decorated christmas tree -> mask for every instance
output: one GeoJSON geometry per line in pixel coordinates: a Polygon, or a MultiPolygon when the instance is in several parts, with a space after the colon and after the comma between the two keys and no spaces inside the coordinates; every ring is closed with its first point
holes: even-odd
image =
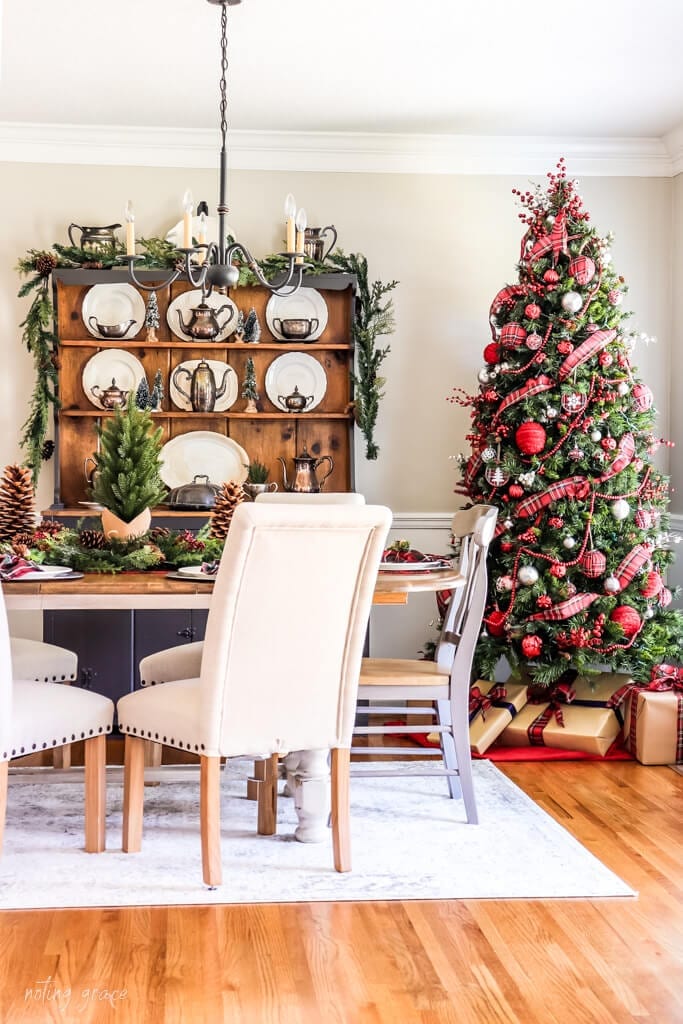
{"type": "Polygon", "coordinates": [[[464,397],[458,388],[452,400],[471,407],[470,457],[462,457],[463,483],[458,490],[475,503],[489,503],[499,507],[498,533],[490,549],[488,605],[476,657],[478,674],[491,680],[498,660],[505,656],[515,672],[523,668],[537,685],[550,686],[569,669],[585,674],[606,666],[644,681],[661,661],[680,660],[683,615],[667,608],[673,597],[665,582],[665,570],[672,560],[667,530],[668,483],[651,458],[663,440],[656,438],[653,396],[630,361],[636,337],[627,330],[622,302],[627,286],[611,265],[610,236],[601,236],[593,226],[562,160],[544,188],[516,193],[526,228],[521,245],[517,282],[501,289],[489,310],[492,338],[485,348],[478,395],[464,397]]]}
{"type": "Polygon", "coordinates": [[[256,385],[256,378],[254,361],[251,356],[247,360],[241,393],[241,397],[247,400],[247,405],[245,411],[252,412],[256,412],[257,408],[256,403],[259,397],[256,385]]]}
{"type": "Polygon", "coordinates": [[[157,331],[160,325],[160,319],[156,292],[150,292],[146,308],[145,318],[146,338],[147,342],[158,342],[157,331]]]}
{"type": "Polygon", "coordinates": [[[164,395],[163,378],[161,370],[157,370],[155,374],[152,391],[150,397],[150,407],[153,412],[160,411],[161,409],[164,395]]]}
{"type": "Polygon", "coordinates": [[[259,342],[261,337],[261,329],[257,314],[252,306],[244,322],[243,335],[245,343],[249,343],[253,344],[259,342]]]}

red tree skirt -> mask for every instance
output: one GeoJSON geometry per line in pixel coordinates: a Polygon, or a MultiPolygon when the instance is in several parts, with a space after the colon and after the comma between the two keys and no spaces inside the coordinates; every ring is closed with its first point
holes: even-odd
{"type": "MultiPolygon", "coordinates": [[[[633,756],[622,746],[622,739],[618,738],[604,755],[539,746],[527,747],[516,747],[494,746],[482,754],[472,752],[472,759],[488,759],[495,762],[552,761],[626,761],[634,760],[633,756]]],[[[406,735],[407,739],[424,748],[435,750],[439,749],[439,744],[428,740],[426,734],[415,733],[406,735]]],[[[403,724],[397,721],[385,722],[386,726],[403,724]]]]}

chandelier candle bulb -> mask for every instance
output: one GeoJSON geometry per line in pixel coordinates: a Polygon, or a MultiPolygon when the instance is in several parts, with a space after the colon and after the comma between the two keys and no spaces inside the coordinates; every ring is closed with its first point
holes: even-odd
{"type": "Polygon", "coordinates": [[[185,193],[183,199],[183,247],[187,249],[192,248],[192,231],[193,205],[194,207],[192,192],[188,189],[185,193]]]}
{"type": "Polygon", "coordinates": [[[127,255],[131,256],[135,255],[135,227],[134,222],[135,218],[133,208],[132,201],[128,199],[125,209],[126,235],[126,249],[127,255]]]}
{"type": "MultiPolygon", "coordinates": [[[[296,252],[303,254],[304,252],[305,233],[307,225],[307,216],[304,208],[300,208],[296,216],[295,227],[296,225],[296,252]]],[[[303,264],[303,255],[296,257],[296,264],[303,264]]]]}
{"type": "Polygon", "coordinates": [[[284,207],[286,231],[286,249],[287,253],[292,253],[296,251],[295,232],[295,226],[296,206],[293,194],[289,193],[286,197],[284,207]]]}

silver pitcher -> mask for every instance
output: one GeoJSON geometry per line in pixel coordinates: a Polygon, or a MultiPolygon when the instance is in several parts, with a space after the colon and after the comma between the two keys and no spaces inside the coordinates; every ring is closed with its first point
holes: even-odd
{"type": "Polygon", "coordinates": [[[193,412],[212,412],[215,407],[216,400],[225,394],[227,377],[232,372],[231,367],[227,367],[218,386],[212,369],[207,361],[202,359],[191,374],[188,369],[181,365],[176,368],[172,376],[172,381],[177,390],[190,402],[193,412]],[[179,381],[183,375],[190,381],[190,393],[186,391],[179,381]]]}
{"type": "Polygon", "coordinates": [[[323,262],[335,246],[337,239],[337,232],[334,225],[329,225],[323,228],[316,227],[306,228],[304,239],[304,253],[319,262],[323,262]],[[332,234],[332,239],[325,252],[325,240],[328,232],[332,234]]]}
{"type": "Polygon", "coordinates": [[[68,228],[68,236],[73,247],[96,254],[108,253],[115,250],[117,239],[114,230],[123,226],[119,223],[106,226],[96,227],[81,226],[75,223],[71,223],[68,228]],[[80,240],[76,241],[72,233],[72,228],[81,232],[80,240]]]}

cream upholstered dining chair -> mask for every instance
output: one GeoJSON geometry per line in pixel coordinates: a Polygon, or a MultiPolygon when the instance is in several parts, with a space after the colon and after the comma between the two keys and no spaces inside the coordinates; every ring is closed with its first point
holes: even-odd
{"type": "MultiPolygon", "coordinates": [[[[78,671],[78,657],[76,653],[56,645],[37,640],[10,636],[11,659],[14,678],[48,682],[60,682],[68,685],[76,680],[78,671]]],[[[53,763],[55,767],[66,768],[70,766],[71,758],[71,747],[69,743],[53,748],[53,763]]]]}
{"type": "Polygon", "coordinates": [[[335,868],[350,870],[348,823],[348,763],[363,642],[381,556],[391,521],[391,512],[384,507],[244,503],[236,508],[216,577],[199,675],[139,690],[120,699],[117,706],[121,731],[125,733],[123,850],[129,853],[141,849],[145,739],[196,752],[200,758],[200,817],[203,881],[212,887],[221,883],[219,759],[241,755],[267,757],[266,784],[259,788],[259,802],[276,803],[277,756],[295,750],[332,750],[333,830],[335,868]]]}
{"type": "MultiPolygon", "coordinates": [[[[356,726],[355,737],[382,734],[439,733],[444,767],[410,772],[424,775],[445,774],[448,780],[451,797],[462,795],[468,823],[478,823],[472,775],[468,711],[473,655],[480,632],[487,591],[487,553],[496,527],[497,509],[482,504],[456,513],[452,522],[452,533],[460,542],[459,568],[466,585],[453,591],[444,619],[434,661],[402,659],[364,658],[362,664],[358,698],[364,701],[427,701],[426,706],[381,706],[375,709],[383,714],[403,714],[436,717],[437,724],[377,725],[356,726]]],[[[424,749],[401,747],[381,747],[381,753],[401,758],[424,757],[424,749]]],[[[353,775],[382,775],[403,774],[400,761],[388,769],[354,769],[353,775]]],[[[353,745],[353,755],[371,757],[377,748],[353,745]]]]}
{"type": "Polygon", "coordinates": [[[256,496],[256,501],[260,503],[283,504],[327,504],[360,505],[365,504],[365,496],[356,492],[304,492],[282,491],[280,492],[264,492],[256,496]]]}
{"type": "Polygon", "coordinates": [[[85,848],[87,852],[101,852],[105,846],[105,751],[106,735],[112,729],[114,704],[106,697],[77,688],[43,680],[18,679],[13,676],[11,650],[4,599],[0,593],[0,849],[2,844],[6,812],[9,762],[13,758],[51,748],[55,749],[81,739],[85,739],[85,848]]]}

